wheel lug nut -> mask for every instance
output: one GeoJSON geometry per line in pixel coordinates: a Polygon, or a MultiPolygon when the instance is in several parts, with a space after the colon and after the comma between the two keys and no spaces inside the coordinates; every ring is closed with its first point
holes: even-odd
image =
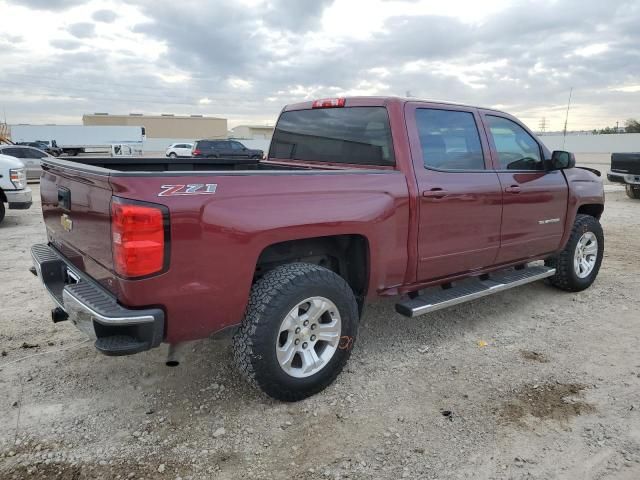
{"type": "Polygon", "coordinates": [[[314,323],[315,324],[312,324],[310,328],[313,330],[318,326],[314,323]]]}
{"type": "Polygon", "coordinates": [[[307,342],[304,342],[302,345],[303,348],[306,349],[308,345],[307,342]]]}
{"type": "Polygon", "coordinates": [[[308,326],[309,322],[308,320],[305,320],[303,324],[304,326],[308,326]]]}
{"type": "Polygon", "coordinates": [[[300,342],[299,338],[298,340],[297,338],[294,342],[295,345],[298,345],[300,342]]]}
{"type": "Polygon", "coordinates": [[[316,337],[315,335],[312,335],[310,338],[311,341],[315,341],[316,337]]]}
{"type": "Polygon", "coordinates": [[[295,333],[297,334],[300,333],[301,329],[299,327],[295,329],[295,333]]]}

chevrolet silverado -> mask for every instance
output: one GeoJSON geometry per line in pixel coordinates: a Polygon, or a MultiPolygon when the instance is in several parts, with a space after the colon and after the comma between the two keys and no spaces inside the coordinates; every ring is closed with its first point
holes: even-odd
{"type": "MultiPolygon", "coordinates": [[[[575,292],[589,287],[596,278],[603,257],[604,237],[599,221],[604,209],[603,185],[598,172],[576,167],[572,153],[548,150],[525,125],[512,116],[499,111],[454,104],[385,97],[330,98],[286,106],[279,116],[267,159],[126,159],[108,158],[48,159],[43,162],[41,198],[48,243],[32,246],[33,270],[54,299],[53,321],[69,320],[95,340],[95,348],[108,355],[130,355],[168,343],[170,355],[184,342],[205,337],[233,327],[233,357],[243,375],[269,395],[285,401],[299,400],[322,390],[337,377],[351,354],[367,298],[396,296],[398,314],[412,317],[542,279],[560,289],[575,292]]],[[[399,317],[388,318],[402,328],[399,317]]]]}

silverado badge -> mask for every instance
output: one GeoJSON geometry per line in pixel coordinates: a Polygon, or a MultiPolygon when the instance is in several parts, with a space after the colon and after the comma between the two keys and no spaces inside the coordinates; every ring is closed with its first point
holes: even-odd
{"type": "Polygon", "coordinates": [[[73,222],[70,217],[66,214],[62,214],[60,222],[64,230],[68,232],[71,232],[73,227],[73,222]]]}

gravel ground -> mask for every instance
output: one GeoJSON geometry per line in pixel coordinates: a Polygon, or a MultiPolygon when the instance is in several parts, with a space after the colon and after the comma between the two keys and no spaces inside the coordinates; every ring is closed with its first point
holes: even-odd
{"type": "Polygon", "coordinates": [[[28,273],[30,244],[45,240],[39,203],[28,211],[10,211],[0,229],[0,350],[0,478],[161,478],[367,479],[371,478],[576,479],[640,479],[640,375],[639,336],[640,285],[638,253],[640,249],[640,206],[615,187],[608,195],[604,218],[606,253],[601,272],[593,287],[579,294],[562,293],[540,282],[417,319],[407,319],[394,313],[393,301],[380,301],[367,307],[351,361],[336,383],[315,397],[293,404],[276,403],[246,385],[231,368],[229,337],[192,343],[180,367],[165,367],[166,347],[130,357],[110,358],[100,355],[70,323],[53,324],[49,318],[50,303],[37,279],[28,273]]]}

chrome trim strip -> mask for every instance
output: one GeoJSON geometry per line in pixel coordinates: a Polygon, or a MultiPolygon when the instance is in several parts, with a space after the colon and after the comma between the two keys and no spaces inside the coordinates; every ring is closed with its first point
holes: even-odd
{"type": "Polygon", "coordinates": [[[107,325],[128,325],[142,323],[150,323],[154,321],[154,317],[149,315],[142,316],[122,317],[107,317],[95,311],[82,302],[65,288],[63,291],[63,298],[67,313],[71,316],[85,313],[84,314],[91,316],[92,318],[100,323],[107,325]]]}
{"type": "Polygon", "coordinates": [[[490,279],[478,282],[486,288],[480,291],[438,303],[430,304],[426,304],[412,309],[411,313],[411,317],[417,316],[442,309],[448,307],[460,304],[519,286],[546,278],[552,276],[557,272],[554,268],[547,271],[509,283],[496,283],[490,279]]]}

